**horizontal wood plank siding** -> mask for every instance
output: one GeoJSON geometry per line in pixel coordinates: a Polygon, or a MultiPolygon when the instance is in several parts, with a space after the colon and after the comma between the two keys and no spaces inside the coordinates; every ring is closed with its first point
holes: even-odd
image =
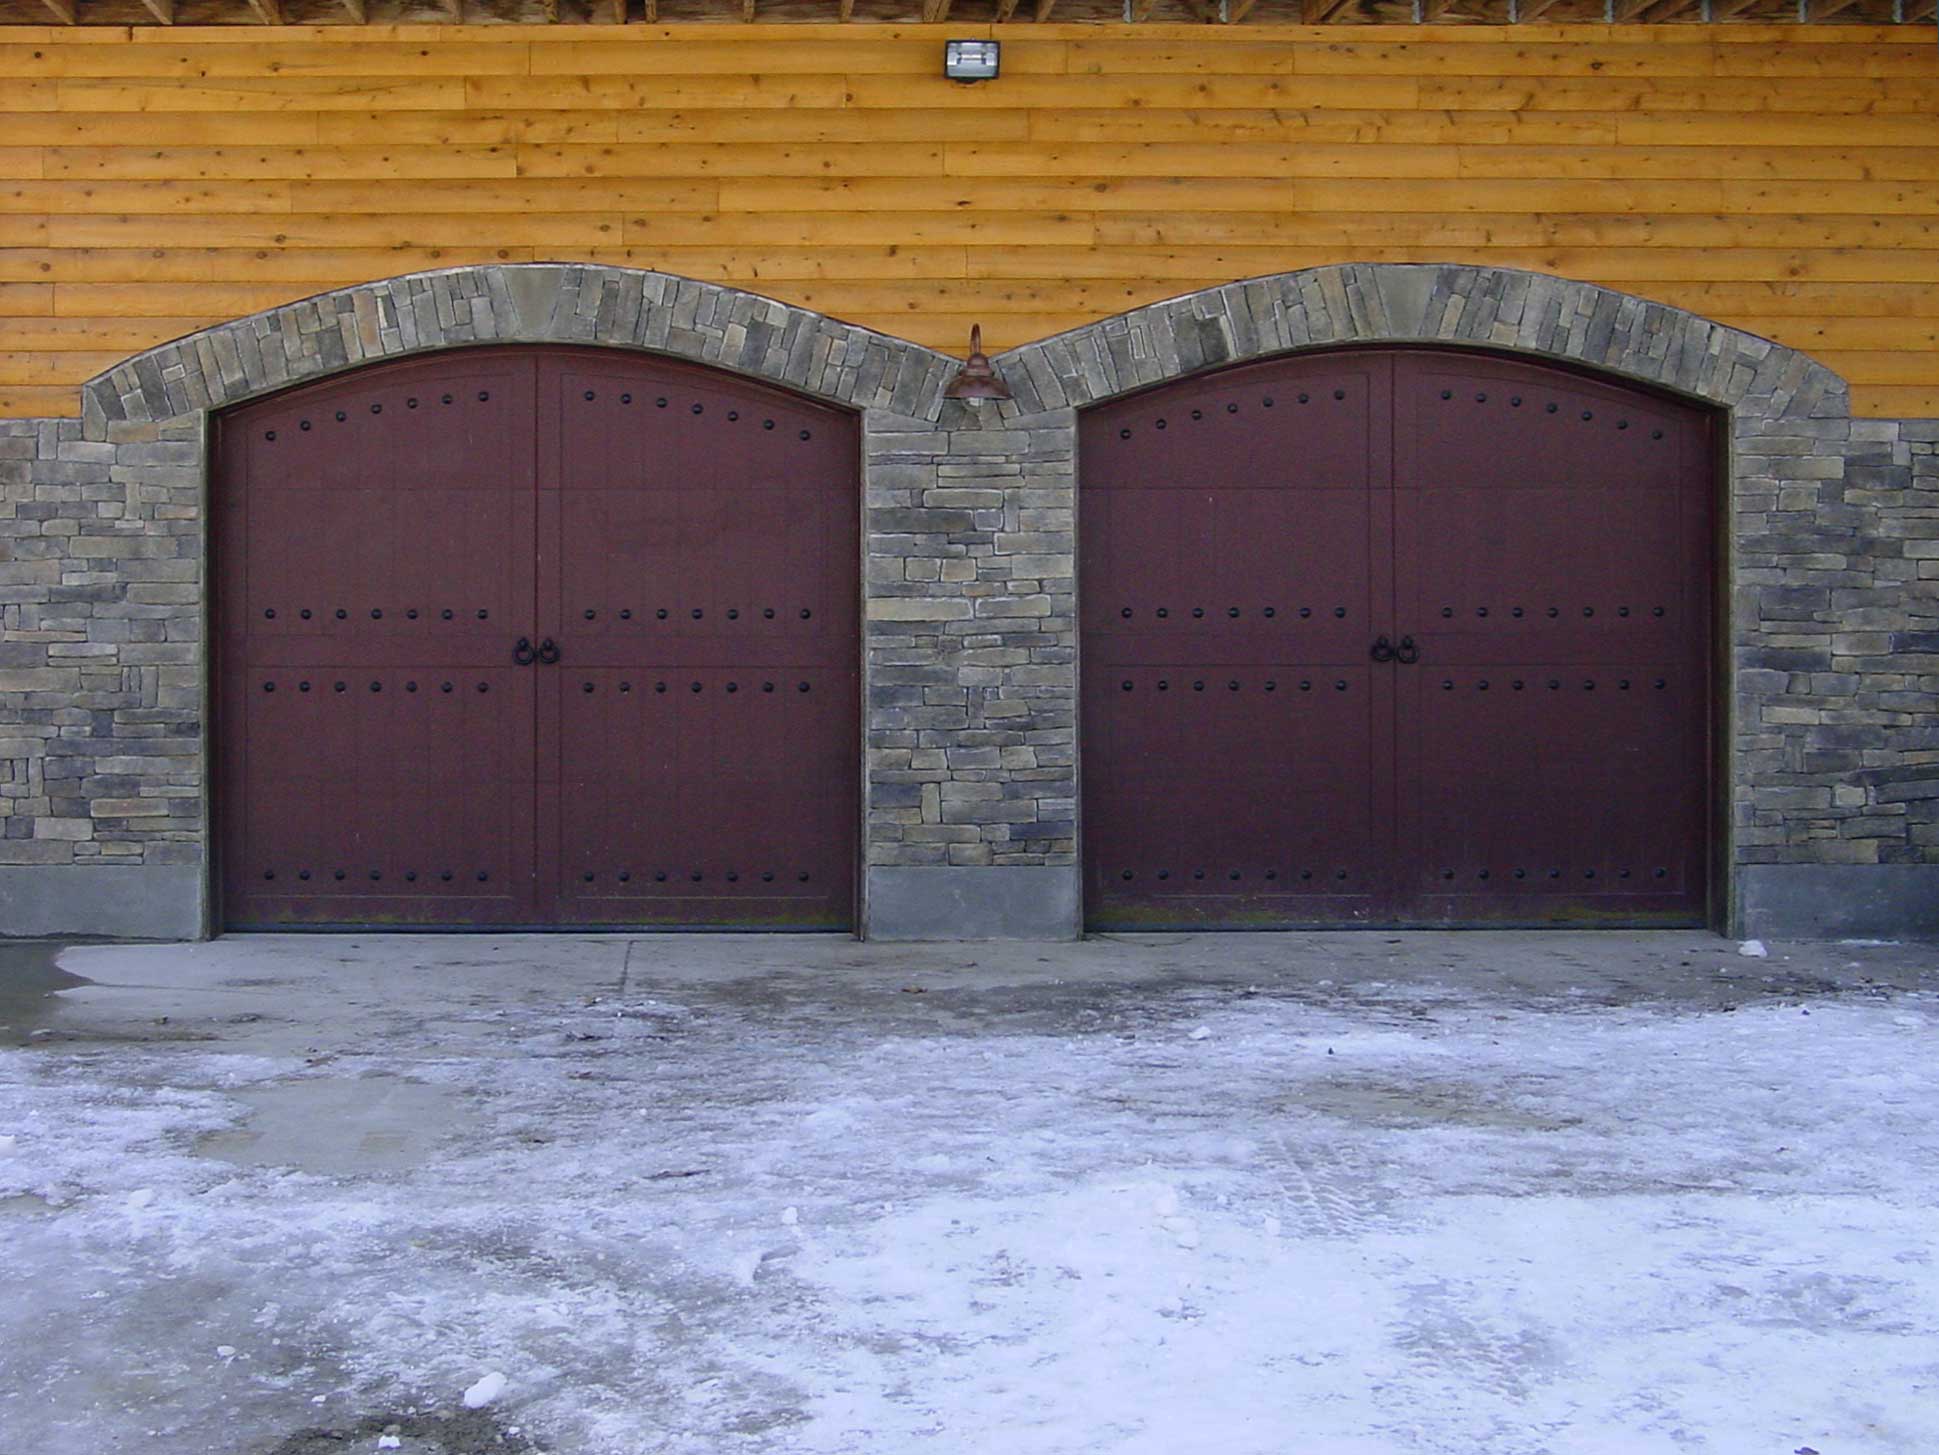
{"type": "Polygon", "coordinates": [[[80,382],[132,352],[217,321],[346,284],[427,268],[494,261],[596,260],[729,282],[956,353],[974,321],[999,350],[1156,299],[1240,277],[1340,261],[1463,262],[1528,268],[1617,287],[1779,339],[1848,376],[1859,414],[1939,415],[1939,55],[1924,28],[1714,26],[1325,27],[1079,26],[717,26],[407,26],[237,29],[8,27],[0,40],[0,416],[72,415],[80,382]],[[942,39],[976,33],[1004,39],[1003,78],[969,87],[939,77],[942,39]]]}

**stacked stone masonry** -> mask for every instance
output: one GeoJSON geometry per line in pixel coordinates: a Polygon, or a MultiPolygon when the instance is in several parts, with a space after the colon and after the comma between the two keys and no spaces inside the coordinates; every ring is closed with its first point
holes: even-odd
{"type": "Polygon", "coordinates": [[[936,420],[870,419],[866,436],[869,863],[884,865],[1074,865],[1076,856],[1074,470],[1073,412],[995,419],[991,406],[949,402],[936,420]]]}
{"type": "Polygon", "coordinates": [[[1074,904],[1078,843],[1075,411],[1095,401],[1228,363],[1325,345],[1436,341],[1569,360],[1726,408],[1733,438],[1723,505],[1728,849],[1736,875],[1764,866],[1939,865],[1939,421],[1852,420],[1843,383],[1801,354],[1643,299],[1538,275],[1467,267],[1343,266],[1242,282],[1149,307],[1001,356],[1016,401],[1000,405],[944,401],[953,359],[747,293],[657,274],[589,266],[509,265],[415,275],[327,295],[224,326],[141,355],[86,386],[81,420],[0,422],[0,872],[55,866],[202,866],[207,838],[204,621],[206,429],[211,410],[370,361],[465,344],[528,341],[645,349],[719,366],[859,411],[864,429],[866,863],[874,870],[1037,870],[1056,877],[1061,903],[1074,904]]]}

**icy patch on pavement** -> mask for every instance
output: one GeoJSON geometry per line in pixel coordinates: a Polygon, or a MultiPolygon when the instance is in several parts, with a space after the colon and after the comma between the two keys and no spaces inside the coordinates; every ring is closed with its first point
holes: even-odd
{"type": "Polygon", "coordinates": [[[501,1372],[492,1370],[463,1391],[462,1402],[465,1407],[471,1409],[481,1408],[491,1403],[503,1393],[508,1383],[507,1377],[501,1372]]]}
{"type": "Polygon", "coordinates": [[[777,1454],[943,1451],[1388,1455],[1614,1455],[1661,1449],[1927,1454],[1938,1417],[1939,1276],[1932,1245],[1939,1158],[1930,996],[1751,1006],[1726,1014],[1469,1006],[1340,1013],[1263,996],[1219,1004],[1154,991],[1133,1029],[892,1036],[856,1022],[783,1024],[655,1002],[650,1043],[624,1004],[536,1011],[517,1027],[523,1055],[481,1029],[473,1055],[424,1059],[406,1036],[331,1066],[333,1078],[408,1077],[468,1099],[468,1131],[425,1164],[330,1176],[193,1155],[198,1139],[244,1122],[250,1086],[301,1087],[303,1065],[155,1047],[0,1054],[0,1207],[10,1198],[10,1298],[0,1302],[0,1382],[20,1447],[60,1455],[112,1447],[199,1449],[233,1428],[234,1414],[377,1398],[489,1404],[565,1451],[777,1454]],[[141,1370],[139,1399],[107,1373],[141,1370]]]}

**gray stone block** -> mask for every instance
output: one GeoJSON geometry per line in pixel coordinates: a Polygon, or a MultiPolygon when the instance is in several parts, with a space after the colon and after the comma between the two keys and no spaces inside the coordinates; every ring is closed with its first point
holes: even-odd
{"type": "Polygon", "coordinates": [[[0,935],[11,937],[96,936],[118,938],[179,940],[204,937],[203,873],[199,864],[139,865],[41,865],[0,867],[0,935]]]}
{"type": "Polygon", "coordinates": [[[1740,873],[1741,916],[1739,934],[1764,938],[1939,938],[1939,863],[1861,865],[1800,863],[1746,866],[1740,873]]]}
{"type": "Polygon", "coordinates": [[[865,932],[868,938],[882,940],[1077,939],[1081,932],[1081,901],[1078,869],[1074,866],[940,866],[929,867],[872,866],[867,870],[865,894],[865,932]]]}

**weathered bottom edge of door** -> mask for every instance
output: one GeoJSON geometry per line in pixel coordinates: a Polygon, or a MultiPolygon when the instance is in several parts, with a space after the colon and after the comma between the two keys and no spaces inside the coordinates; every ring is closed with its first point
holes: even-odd
{"type": "Polygon", "coordinates": [[[1276,911],[1201,912],[1157,907],[1135,910],[1103,910],[1085,915],[1086,933],[1125,931],[1173,933],[1355,930],[1672,929],[1707,929],[1710,921],[1704,911],[1683,906],[1657,909],[1577,907],[1549,912],[1464,910],[1440,914],[1392,912],[1336,915],[1290,915],[1276,911]]]}
{"type": "Polygon", "coordinates": [[[512,934],[690,933],[694,934],[775,933],[832,934],[853,933],[853,923],[847,919],[824,921],[686,923],[678,921],[641,921],[581,923],[542,922],[528,923],[449,923],[352,921],[260,922],[233,921],[222,925],[222,934],[340,934],[344,933],[505,935],[512,934]]]}

